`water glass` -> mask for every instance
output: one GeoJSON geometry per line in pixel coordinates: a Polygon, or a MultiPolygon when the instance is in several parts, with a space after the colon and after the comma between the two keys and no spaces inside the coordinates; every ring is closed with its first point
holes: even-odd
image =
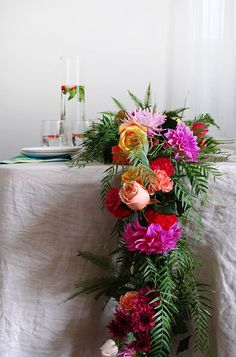
{"type": "Polygon", "coordinates": [[[41,145],[50,147],[67,146],[68,144],[68,132],[66,122],[61,120],[43,120],[41,126],[41,145]]]}
{"type": "Polygon", "coordinates": [[[88,130],[92,123],[91,121],[73,121],[69,124],[71,124],[70,128],[71,126],[70,132],[72,144],[73,146],[77,146],[81,145],[83,140],[83,136],[84,132],[88,130]]]}

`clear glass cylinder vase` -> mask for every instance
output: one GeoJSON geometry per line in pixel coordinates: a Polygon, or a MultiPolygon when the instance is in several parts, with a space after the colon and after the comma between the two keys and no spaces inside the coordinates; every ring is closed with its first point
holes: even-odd
{"type": "Polygon", "coordinates": [[[61,94],[61,120],[72,121],[85,121],[85,89],[84,85],[81,80],[80,63],[79,56],[61,56],[62,66],[62,71],[61,94]]]}

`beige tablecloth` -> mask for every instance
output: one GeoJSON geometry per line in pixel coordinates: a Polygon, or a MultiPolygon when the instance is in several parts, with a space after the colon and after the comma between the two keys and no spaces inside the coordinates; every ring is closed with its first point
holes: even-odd
{"type": "MultiPolygon", "coordinates": [[[[94,267],[76,256],[77,249],[91,250],[100,253],[110,249],[106,245],[114,223],[112,217],[105,211],[100,210],[100,182],[105,166],[89,166],[83,169],[69,168],[62,164],[21,164],[21,165],[0,165],[0,292],[0,357],[99,357],[99,346],[106,337],[105,324],[112,313],[110,309],[102,311],[103,301],[97,302],[89,295],[64,303],[65,299],[73,292],[73,285],[77,280],[90,276],[94,276],[97,272],[94,267]]],[[[236,203],[236,164],[232,163],[219,164],[224,175],[210,188],[210,202],[203,212],[206,228],[204,240],[196,245],[196,250],[203,263],[201,274],[205,281],[210,281],[216,290],[214,318],[212,322],[212,339],[215,346],[215,357],[236,357],[236,203]]],[[[190,357],[192,353],[188,352],[179,356],[190,357]]]]}

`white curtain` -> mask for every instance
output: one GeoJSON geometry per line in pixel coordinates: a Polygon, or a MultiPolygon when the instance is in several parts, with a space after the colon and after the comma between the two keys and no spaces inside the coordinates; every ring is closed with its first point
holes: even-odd
{"type": "Polygon", "coordinates": [[[0,119],[1,123],[0,160],[17,154],[22,147],[39,145],[41,119],[56,119],[60,117],[60,104],[61,64],[59,58],[62,54],[80,54],[83,60],[84,75],[86,88],[86,117],[95,120],[98,112],[115,109],[110,96],[120,99],[128,108],[132,109],[127,97],[127,88],[141,97],[150,81],[160,110],[183,106],[187,95],[187,106],[191,108],[187,114],[194,115],[203,112],[209,112],[215,117],[222,128],[221,136],[236,139],[236,71],[235,67],[236,37],[236,0],[98,0],[70,0],[70,6],[63,0],[51,1],[9,0],[0,2],[0,44],[1,48],[0,65],[0,119]]]}
{"type": "Polygon", "coordinates": [[[215,134],[219,137],[230,138],[236,138],[236,1],[232,0],[171,0],[170,5],[169,30],[167,59],[168,57],[167,72],[168,78],[166,84],[166,103],[168,107],[179,105],[186,98],[188,107],[190,107],[189,114],[194,115],[201,112],[207,112],[212,114],[216,118],[222,129],[220,133],[215,134]]]}

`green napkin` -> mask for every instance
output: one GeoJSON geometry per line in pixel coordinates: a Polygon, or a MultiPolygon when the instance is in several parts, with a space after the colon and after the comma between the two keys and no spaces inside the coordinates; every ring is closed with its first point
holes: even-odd
{"type": "Polygon", "coordinates": [[[24,155],[19,155],[10,159],[1,161],[0,164],[9,164],[28,163],[38,163],[49,162],[53,162],[70,161],[71,160],[70,156],[65,157],[47,158],[44,159],[40,158],[31,158],[24,155]]]}

